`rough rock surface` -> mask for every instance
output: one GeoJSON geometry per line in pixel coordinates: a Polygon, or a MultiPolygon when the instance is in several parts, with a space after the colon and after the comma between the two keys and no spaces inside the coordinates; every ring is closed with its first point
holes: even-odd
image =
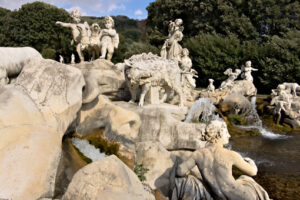
{"type": "Polygon", "coordinates": [[[82,88],[84,84],[84,80],[80,71],[72,67],[68,66],[49,60],[32,60],[25,65],[15,84],[6,86],[1,88],[0,97],[0,158],[0,198],[17,200],[45,198],[53,198],[55,181],[57,169],[61,154],[61,147],[62,137],[70,123],[76,118],[76,115],[81,106],[82,98],[82,88]]]}
{"type": "Polygon", "coordinates": [[[237,80],[239,81],[234,81],[233,87],[229,89],[227,88],[222,90],[218,89],[213,92],[204,91],[200,92],[200,97],[205,97],[210,98],[210,100],[216,104],[218,104],[222,101],[228,96],[235,93],[238,94],[240,94],[246,97],[249,97],[256,96],[257,92],[257,90],[253,83],[251,81],[243,80],[237,80]]]}
{"type": "Polygon", "coordinates": [[[81,70],[84,75],[86,82],[86,86],[84,92],[84,96],[83,103],[89,103],[95,99],[100,93],[107,96],[113,100],[128,100],[130,97],[129,91],[126,88],[125,78],[124,73],[122,68],[119,68],[109,61],[104,59],[99,59],[89,62],[84,62],[72,65],[73,66],[81,70]]]}
{"type": "Polygon", "coordinates": [[[143,164],[143,167],[150,170],[145,174],[146,179],[145,183],[147,183],[153,190],[158,189],[165,191],[164,194],[167,195],[169,183],[169,175],[172,168],[175,162],[176,158],[169,152],[158,142],[153,142],[147,141],[149,142],[143,142],[137,143],[136,152],[136,163],[143,164]]]}
{"type": "Polygon", "coordinates": [[[123,163],[115,156],[113,155],[92,163],[86,166],[77,172],[74,176],[71,182],[68,187],[67,191],[62,199],[65,200],[83,200],[81,199],[90,200],[120,200],[118,199],[127,200],[150,200],[154,199],[153,195],[146,191],[136,175],[123,163]]]}

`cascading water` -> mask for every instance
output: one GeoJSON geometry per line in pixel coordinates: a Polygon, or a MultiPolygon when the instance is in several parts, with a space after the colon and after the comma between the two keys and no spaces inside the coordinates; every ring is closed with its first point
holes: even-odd
{"type": "Polygon", "coordinates": [[[72,142],[75,147],[85,156],[91,159],[93,162],[104,158],[107,156],[103,153],[100,153],[99,149],[95,148],[96,147],[92,145],[86,140],[82,140],[78,138],[72,138],[72,142]]]}
{"type": "Polygon", "coordinates": [[[209,99],[210,98],[199,98],[198,100],[194,102],[194,103],[188,112],[185,122],[189,123],[194,121],[207,122],[214,120],[219,119],[219,116],[215,114],[214,113],[215,108],[213,104],[209,99]]]}
{"type": "Polygon", "coordinates": [[[255,129],[259,131],[262,135],[264,137],[272,139],[284,139],[289,137],[290,136],[279,135],[281,134],[276,134],[266,129],[262,126],[262,122],[260,119],[256,109],[256,96],[253,96],[251,99],[251,108],[252,108],[250,113],[249,113],[247,118],[251,121],[253,122],[253,124],[248,126],[239,126],[240,128],[247,129],[255,129]]]}

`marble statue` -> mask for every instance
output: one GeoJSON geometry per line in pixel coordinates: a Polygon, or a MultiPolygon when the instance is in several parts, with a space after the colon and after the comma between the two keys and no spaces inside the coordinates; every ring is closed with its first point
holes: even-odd
{"type": "Polygon", "coordinates": [[[92,60],[99,58],[100,54],[100,35],[101,37],[100,32],[101,30],[99,25],[97,23],[93,23],[91,27],[91,29],[90,44],[89,51],[92,56],[92,60]]]}
{"type": "Polygon", "coordinates": [[[237,69],[233,72],[231,68],[229,68],[223,73],[228,76],[228,79],[222,82],[220,88],[218,88],[222,90],[228,88],[229,88],[229,89],[233,87],[233,84],[234,82],[240,74],[241,72],[241,70],[239,69],[237,69]]]}
{"type": "Polygon", "coordinates": [[[119,43],[119,36],[114,28],[114,21],[111,16],[107,16],[104,20],[105,25],[105,29],[102,29],[100,34],[101,34],[100,38],[101,44],[101,56],[100,58],[104,59],[111,60],[111,59],[113,55],[115,47],[117,50],[119,43]]]}
{"type": "Polygon", "coordinates": [[[242,72],[243,70],[242,78],[249,81],[253,82],[253,78],[251,74],[252,71],[258,71],[258,69],[252,68],[251,65],[251,61],[247,61],[245,65],[246,66],[242,66],[242,72]]]}
{"type": "Polygon", "coordinates": [[[75,64],[75,56],[72,52],[71,59],[71,64],[75,64]]]}
{"type": "Polygon", "coordinates": [[[274,106],[274,115],[276,115],[277,116],[276,123],[280,122],[282,116],[282,112],[289,118],[293,121],[293,126],[295,126],[300,127],[300,97],[298,97],[296,93],[297,91],[298,86],[299,87],[297,83],[284,83],[278,85],[277,89],[273,89],[271,95],[272,99],[270,103],[271,106],[274,106]]]}
{"type": "Polygon", "coordinates": [[[59,59],[60,63],[64,63],[64,58],[60,55],[59,54],[59,59]]]}
{"type": "Polygon", "coordinates": [[[194,199],[201,199],[212,200],[216,199],[229,200],[269,200],[268,193],[257,183],[250,176],[255,176],[258,170],[254,161],[247,157],[243,157],[236,152],[224,148],[223,146],[229,142],[229,136],[227,129],[215,129],[219,126],[217,122],[215,122],[207,127],[206,135],[203,136],[207,143],[205,148],[201,148],[192,153],[192,155],[189,159],[174,167],[173,172],[177,177],[171,176],[171,185],[173,189],[171,200],[194,199]],[[243,175],[236,179],[232,176],[232,167],[235,166],[247,175],[243,175]],[[197,177],[194,175],[189,174],[190,170],[196,166],[198,167],[201,177],[197,177]]]}
{"type": "Polygon", "coordinates": [[[169,26],[169,30],[168,28],[169,33],[168,38],[163,45],[161,52],[161,57],[179,62],[181,59],[182,46],[178,43],[183,39],[183,32],[182,34],[184,27],[183,29],[182,23],[183,23],[182,19],[176,19],[175,22],[170,21],[169,26]]]}
{"type": "Polygon", "coordinates": [[[137,96],[138,90],[142,90],[141,91],[139,102],[139,106],[143,106],[146,94],[149,92],[148,96],[151,98],[155,98],[157,102],[164,102],[167,98],[168,94],[174,90],[179,97],[179,105],[182,106],[184,105],[185,99],[183,92],[181,78],[181,70],[176,62],[162,58],[151,53],[147,54],[144,53],[142,54],[135,55],[125,61],[125,78],[131,94],[131,102],[135,102],[137,96]],[[164,89],[164,93],[162,98],[160,99],[159,90],[160,92],[162,87],[164,89]]]}
{"type": "Polygon", "coordinates": [[[71,12],[71,16],[74,22],[75,23],[66,23],[58,21],[55,23],[58,25],[63,26],[61,27],[71,28],[73,37],[73,40],[71,41],[71,45],[75,44],[76,46],[76,50],[79,56],[80,62],[82,62],[84,61],[84,57],[82,53],[82,44],[81,46],[82,38],[81,33],[78,27],[82,27],[80,28],[83,29],[87,31],[87,35],[88,33],[88,31],[86,29],[86,22],[85,24],[81,24],[80,21],[80,17],[81,15],[79,10],[77,9],[76,9],[71,12]]]}
{"type": "Polygon", "coordinates": [[[213,83],[214,83],[214,80],[213,79],[209,79],[209,84],[207,88],[207,91],[213,93],[215,91],[215,87],[213,83]]]}

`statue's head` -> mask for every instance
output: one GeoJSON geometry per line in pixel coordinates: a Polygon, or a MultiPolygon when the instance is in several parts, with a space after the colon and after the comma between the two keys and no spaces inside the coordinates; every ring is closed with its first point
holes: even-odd
{"type": "Polygon", "coordinates": [[[95,31],[96,32],[100,30],[100,25],[99,27],[98,23],[93,23],[91,27],[92,31],[95,31]]]}
{"type": "Polygon", "coordinates": [[[81,14],[79,10],[78,9],[74,9],[71,13],[71,16],[74,22],[79,23],[80,22],[80,18],[81,14]]]}
{"type": "Polygon", "coordinates": [[[209,83],[213,83],[215,81],[213,79],[209,79],[209,83]]]}
{"type": "Polygon", "coordinates": [[[207,125],[206,129],[205,134],[203,137],[204,140],[210,143],[216,144],[214,143],[220,143],[224,145],[229,143],[229,138],[231,137],[228,131],[227,126],[225,122],[221,120],[212,120],[209,125],[207,125]]]}
{"type": "Polygon", "coordinates": [[[183,48],[182,51],[182,55],[185,56],[189,56],[189,50],[187,48],[183,48]]]}
{"type": "Polygon", "coordinates": [[[251,61],[246,61],[246,67],[251,67],[251,61]]]}
{"type": "Polygon", "coordinates": [[[114,21],[112,17],[108,16],[106,16],[104,20],[105,26],[107,29],[113,28],[114,26],[114,21]]]}
{"type": "Polygon", "coordinates": [[[175,22],[175,23],[177,26],[181,26],[183,22],[183,20],[179,18],[180,19],[176,19],[175,22]]]}

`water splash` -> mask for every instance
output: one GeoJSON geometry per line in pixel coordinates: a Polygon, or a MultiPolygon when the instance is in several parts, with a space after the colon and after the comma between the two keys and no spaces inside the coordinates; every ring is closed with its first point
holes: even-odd
{"type": "Polygon", "coordinates": [[[194,121],[207,122],[214,120],[216,120],[220,117],[218,115],[214,114],[214,112],[215,108],[213,104],[210,100],[209,98],[199,98],[198,100],[194,102],[194,103],[188,112],[185,122],[189,123],[194,121]]]}
{"type": "Polygon", "coordinates": [[[249,114],[247,118],[251,121],[253,122],[253,124],[249,126],[238,126],[239,128],[246,129],[255,129],[259,131],[262,135],[263,137],[271,139],[285,139],[290,137],[292,136],[288,136],[274,133],[273,132],[268,130],[262,126],[262,122],[261,119],[260,119],[256,109],[256,96],[255,96],[251,98],[251,104],[252,108],[250,113],[249,114]]]}
{"type": "Polygon", "coordinates": [[[93,162],[104,158],[107,156],[103,153],[100,153],[99,149],[95,148],[96,147],[92,145],[86,140],[82,140],[78,138],[72,138],[72,142],[75,147],[85,156],[91,159],[93,162]]]}

